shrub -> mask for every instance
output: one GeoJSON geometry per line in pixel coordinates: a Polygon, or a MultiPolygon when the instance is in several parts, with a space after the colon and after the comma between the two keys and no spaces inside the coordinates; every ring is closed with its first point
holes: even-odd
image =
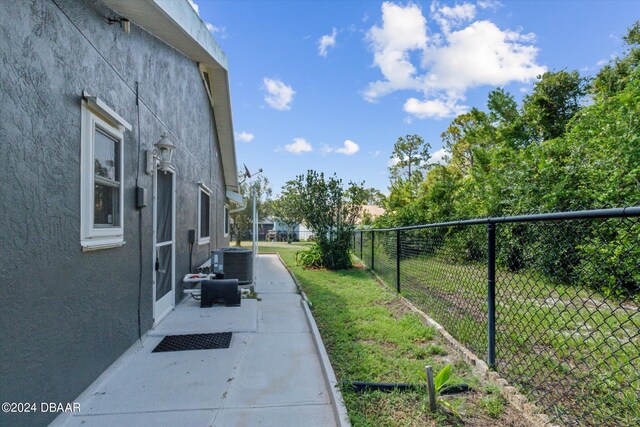
{"type": "Polygon", "coordinates": [[[318,244],[314,243],[308,249],[301,250],[296,253],[296,263],[301,266],[305,268],[319,268],[323,266],[322,257],[322,253],[320,248],[318,244]]]}

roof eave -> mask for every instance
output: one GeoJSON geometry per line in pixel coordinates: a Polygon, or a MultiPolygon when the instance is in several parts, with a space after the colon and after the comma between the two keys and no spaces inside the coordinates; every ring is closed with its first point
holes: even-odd
{"type": "Polygon", "coordinates": [[[164,42],[176,49],[208,70],[211,78],[212,95],[210,101],[214,114],[219,143],[226,189],[234,191],[238,190],[237,168],[230,96],[227,57],[215,40],[203,22],[187,1],[163,0],[103,0],[105,4],[164,42]]]}

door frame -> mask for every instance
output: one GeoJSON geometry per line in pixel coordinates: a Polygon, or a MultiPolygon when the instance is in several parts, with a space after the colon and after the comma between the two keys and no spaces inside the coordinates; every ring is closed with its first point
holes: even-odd
{"type": "Polygon", "coordinates": [[[157,174],[163,172],[156,170],[153,175],[153,191],[152,204],[153,208],[152,245],[152,261],[151,265],[152,279],[153,327],[158,324],[172,311],[175,306],[175,286],[176,282],[175,261],[175,238],[176,232],[175,228],[176,222],[176,175],[174,171],[168,171],[172,176],[172,190],[171,194],[172,200],[171,206],[172,214],[171,227],[172,225],[171,242],[162,245],[170,244],[172,246],[171,251],[171,290],[158,301],[156,301],[157,287],[155,265],[156,261],[157,235],[157,190],[158,186],[157,181],[157,174]]]}

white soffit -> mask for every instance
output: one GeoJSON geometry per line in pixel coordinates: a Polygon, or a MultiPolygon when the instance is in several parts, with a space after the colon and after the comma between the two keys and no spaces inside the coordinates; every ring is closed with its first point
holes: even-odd
{"type": "Polygon", "coordinates": [[[245,199],[242,195],[234,191],[226,190],[226,198],[240,205],[244,203],[245,199]]]}
{"type": "Polygon", "coordinates": [[[193,60],[205,67],[209,73],[212,86],[211,101],[215,117],[226,185],[229,190],[238,191],[237,169],[228,75],[228,68],[226,56],[200,18],[186,0],[102,0],[106,5],[193,60]]]}

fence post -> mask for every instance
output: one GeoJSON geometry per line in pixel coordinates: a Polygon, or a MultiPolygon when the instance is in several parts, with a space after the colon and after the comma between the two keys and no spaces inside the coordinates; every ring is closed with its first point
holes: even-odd
{"type": "Polygon", "coordinates": [[[488,350],[487,363],[491,369],[495,369],[495,301],[495,270],[496,258],[495,254],[496,236],[496,224],[490,222],[487,227],[488,235],[488,350]]]}
{"type": "Polygon", "coordinates": [[[364,266],[364,260],[363,255],[364,257],[363,250],[363,235],[364,233],[361,229],[360,234],[360,255],[359,257],[363,264],[364,266]]]}
{"type": "Polygon", "coordinates": [[[372,230],[371,233],[371,265],[370,267],[371,271],[374,271],[374,263],[375,243],[375,231],[372,230]]]}
{"type": "Polygon", "coordinates": [[[400,262],[401,242],[400,238],[401,234],[401,230],[397,228],[396,233],[396,281],[397,293],[401,292],[400,269],[400,262]]]}

